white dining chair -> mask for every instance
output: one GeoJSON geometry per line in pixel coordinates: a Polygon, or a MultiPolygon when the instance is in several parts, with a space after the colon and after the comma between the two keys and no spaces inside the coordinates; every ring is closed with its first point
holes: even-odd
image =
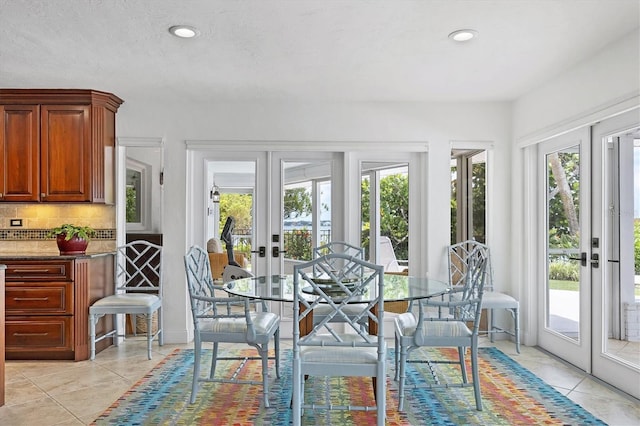
{"type": "Polygon", "coordinates": [[[163,271],[163,259],[162,247],[147,241],[135,240],[117,248],[115,260],[115,273],[116,289],[115,294],[101,298],[93,303],[89,308],[89,333],[90,359],[95,360],[95,347],[96,343],[106,338],[113,337],[114,345],[118,344],[117,337],[126,337],[126,333],[120,332],[119,315],[131,315],[133,319],[133,332],[136,332],[137,323],[135,319],[137,315],[142,315],[146,320],[147,354],[148,359],[152,359],[152,343],[154,339],[158,339],[159,345],[163,345],[162,291],[163,271]],[[114,328],[100,336],[96,336],[96,326],[99,319],[105,315],[114,315],[114,328]],[[157,328],[153,329],[153,314],[157,315],[157,328]]]}
{"type": "Polygon", "coordinates": [[[280,378],[279,361],[279,335],[280,317],[274,313],[267,312],[266,304],[263,300],[261,312],[253,309],[256,302],[244,297],[230,297],[223,292],[224,288],[213,284],[210,268],[208,253],[200,247],[193,245],[184,257],[185,268],[194,328],[194,363],[190,404],[195,402],[200,383],[207,382],[244,384],[251,385],[262,385],[264,406],[269,407],[268,382],[269,341],[274,339],[274,356],[276,377],[280,378]],[[233,344],[244,343],[257,349],[258,356],[229,356],[221,357],[218,352],[220,342],[233,344]],[[260,360],[262,364],[262,381],[244,380],[237,376],[248,360],[260,360]],[[205,341],[213,344],[212,360],[209,374],[205,377],[200,376],[202,345],[205,341]],[[239,360],[238,368],[231,377],[215,377],[216,364],[220,360],[239,360]]]}
{"type": "Polygon", "coordinates": [[[474,252],[478,255],[486,257],[487,261],[485,290],[483,298],[483,309],[487,310],[489,318],[486,332],[489,336],[491,342],[494,342],[494,336],[498,333],[504,333],[514,337],[517,353],[520,353],[519,301],[515,297],[503,292],[494,291],[493,271],[489,246],[474,240],[467,240],[448,247],[449,276],[450,286],[455,287],[460,285],[461,277],[464,277],[468,267],[469,257],[470,253],[474,252]],[[506,329],[498,326],[496,322],[496,315],[495,310],[504,309],[510,314],[513,320],[513,329],[506,329]]]}
{"type": "Polygon", "coordinates": [[[403,313],[395,318],[395,378],[398,382],[398,410],[404,410],[404,405],[406,382],[406,364],[411,363],[427,363],[434,377],[434,383],[422,382],[412,384],[412,388],[429,388],[473,387],[477,411],[482,410],[478,360],[478,336],[485,279],[485,271],[488,260],[480,252],[479,248],[468,255],[468,267],[460,281],[461,285],[452,290],[456,297],[418,299],[418,314],[411,312],[403,313]],[[412,352],[422,347],[454,347],[458,349],[458,360],[449,360],[444,358],[411,356],[412,352]],[[438,364],[458,364],[461,374],[461,381],[457,383],[439,381],[436,369],[432,367],[438,364]],[[470,347],[471,357],[472,383],[468,379],[465,358],[466,349],[470,347]],[[444,315],[433,315],[434,311],[440,311],[444,315]]]}
{"type": "Polygon", "coordinates": [[[304,410],[377,410],[377,426],[385,425],[386,393],[386,344],[383,331],[384,307],[384,271],[382,266],[369,263],[357,257],[342,253],[330,253],[305,263],[294,265],[293,338],[293,425],[300,425],[304,410]],[[373,377],[375,404],[367,406],[333,404],[331,400],[305,402],[305,379],[314,376],[360,376],[373,377]],[[331,309],[319,323],[313,322],[313,328],[305,335],[301,335],[300,324],[323,303],[331,309]],[[375,335],[371,335],[360,326],[363,318],[369,318],[377,324],[375,335]],[[366,303],[362,302],[363,296],[369,290],[376,295],[366,303]],[[358,307],[359,312],[347,311],[351,304],[358,307]]]}

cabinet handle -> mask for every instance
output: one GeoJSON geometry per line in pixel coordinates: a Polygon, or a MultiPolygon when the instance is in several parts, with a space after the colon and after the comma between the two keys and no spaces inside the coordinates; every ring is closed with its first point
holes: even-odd
{"type": "Polygon", "coordinates": [[[46,194],[44,193],[42,193],[40,194],[41,198],[46,198],[46,194]]]}
{"type": "Polygon", "coordinates": [[[30,269],[24,270],[18,269],[14,269],[13,272],[18,273],[47,273],[50,271],[47,269],[39,269],[41,270],[35,269],[30,269]]]}
{"type": "Polygon", "coordinates": [[[48,301],[49,299],[48,297],[34,298],[30,298],[14,297],[13,300],[16,301],[48,301]]]}
{"type": "Polygon", "coordinates": [[[13,333],[13,336],[46,336],[50,333],[13,333]]]}

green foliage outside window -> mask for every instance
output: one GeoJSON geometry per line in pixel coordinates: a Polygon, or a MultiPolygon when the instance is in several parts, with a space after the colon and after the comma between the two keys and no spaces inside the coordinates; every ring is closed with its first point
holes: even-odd
{"type": "MultiPolygon", "coordinates": [[[[384,177],[380,180],[380,222],[381,228],[380,232],[382,236],[388,236],[391,240],[394,251],[398,259],[408,259],[408,229],[409,215],[408,176],[405,174],[395,174],[384,177]]],[[[362,239],[364,247],[369,247],[369,242],[370,214],[369,216],[370,205],[370,183],[368,179],[364,179],[361,184],[362,204],[362,214],[363,234],[362,239]]]]}
{"type": "Polygon", "coordinates": [[[295,229],[297,230],[288,231],[285,236],[286,249],[287,251],[286,257],[290,259],[299,260],[311,260],[312,256],[311,249],[311,236],[310,231],[303,229],[295,229]]]}
{"type": "MultiPolygon", "coordinates": [[[[219,205],[220,213],[219,233],[221,233],[225,224],[227,217],[232,216],[235,220],[235,224],[234,235],[251,235],[252,225],[252,209],[253,203],[252,194],[221,193],[219,205]]],[[[247,259],[251,259],[251,247],[250,240],[240,239],[234,245],[234,253],[243,253],[247,259]]]]}
{"type": "Polygon", "coordinates": [[[312,202],[310,193],[308,192],[306,188],[294,188],[290,189],[286,189],[283,202],[284,210],[284,219],[310,215],[312,211],[312,202]]]}
{"type": "Polygon", "coordinates": [[[241,234],[243,230],[250,230],[252,227],[252,194],[226,194],[221,194],[219,206],[220,212],[220,219],[219,230],[221,233],[227,218],[227,217],[232,216],[235,220],[235,233],[241,234]]]}
{"type": "Polygon", "coordinates": [[[635,275],[640,275],[640,219],[634,219],[634,253],[635,275]]]}
{"type": "MultiPolygon", "coordinates": [[[[471,180],[472,190],[472,209],[473,225],[472,234],[468,236],[482,243],[486,242],[486,162],[473,163],[471,180]]],[[[457,166],[451,167],[451,191],[450,212],[451,218],[450,241],[452,245],[458,242],[457,231],[458,224],[457,221],[458,206],[457,199],[458,195],[457,166]]]]}
{"type": "MultiPolygon", "coordinates": [[[[578,153],[558,152],[557,157],[563,172],[557,176],[549,166],[548,185],[550,193],[548,204],[548,212],[549,248],[572,248],[579,247],[580,234],[574,223],[578,223],[579,213],[580,171],[580,158],[578,153]],[[569,194],[563,195],[563,188],[569,188],[569,194]]],[[[550,163],[554,161],[554,157],[549,155],[550,163]]]]}
{"type": "Polygon", "coordinates": [[[126,190],[126,222],[131,223],[135,223],[140,222],[139,213],[137,206],[137,196],[135,188],[127,185],[126,190]]]}

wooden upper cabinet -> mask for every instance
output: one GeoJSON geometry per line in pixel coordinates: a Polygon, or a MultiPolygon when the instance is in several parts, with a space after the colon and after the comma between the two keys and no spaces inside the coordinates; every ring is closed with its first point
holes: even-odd
{"type": "Polygon", "coordinates": [[[23,202],[38,201],[40,189],[39,177],[40,173],[39,165],[40,149],[39,118],[40,114],[38,105],[0,105],[0,158],[0,200],[4,201],[23,202]]]}
{"type": "Polygon", "coordinates": [[[43,105],[41,113],[41,201],[92,201],[91,186],[91,178],[92,168],[91,162],[90,115],[88,106],[64,105],[43,105]]]}
{"type": "Polygon", "coordinates": [[[114,95],[93,90],[17,89],[0,89],[0,106],[2,113],[0,120],[0,165],[4,166],[0,178],[0,201],[26,202],[30,201],[53,202],[87,202],[113,204],[115,200],[115,113],[123,101],[114,95]]]}

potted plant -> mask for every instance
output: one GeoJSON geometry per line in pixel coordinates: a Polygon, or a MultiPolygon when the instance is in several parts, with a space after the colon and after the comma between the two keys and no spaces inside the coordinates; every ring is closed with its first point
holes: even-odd
{"type": "Polygon", "coordinates": [[[52,237],[56,237],[56,242],[61,255],[67,255],[84,254],[88,245],[90,238],[95,235],[95,230],[88,226],[80,226],[69,224],[64,224],[50,230],[48,236],[52,237]]]}

